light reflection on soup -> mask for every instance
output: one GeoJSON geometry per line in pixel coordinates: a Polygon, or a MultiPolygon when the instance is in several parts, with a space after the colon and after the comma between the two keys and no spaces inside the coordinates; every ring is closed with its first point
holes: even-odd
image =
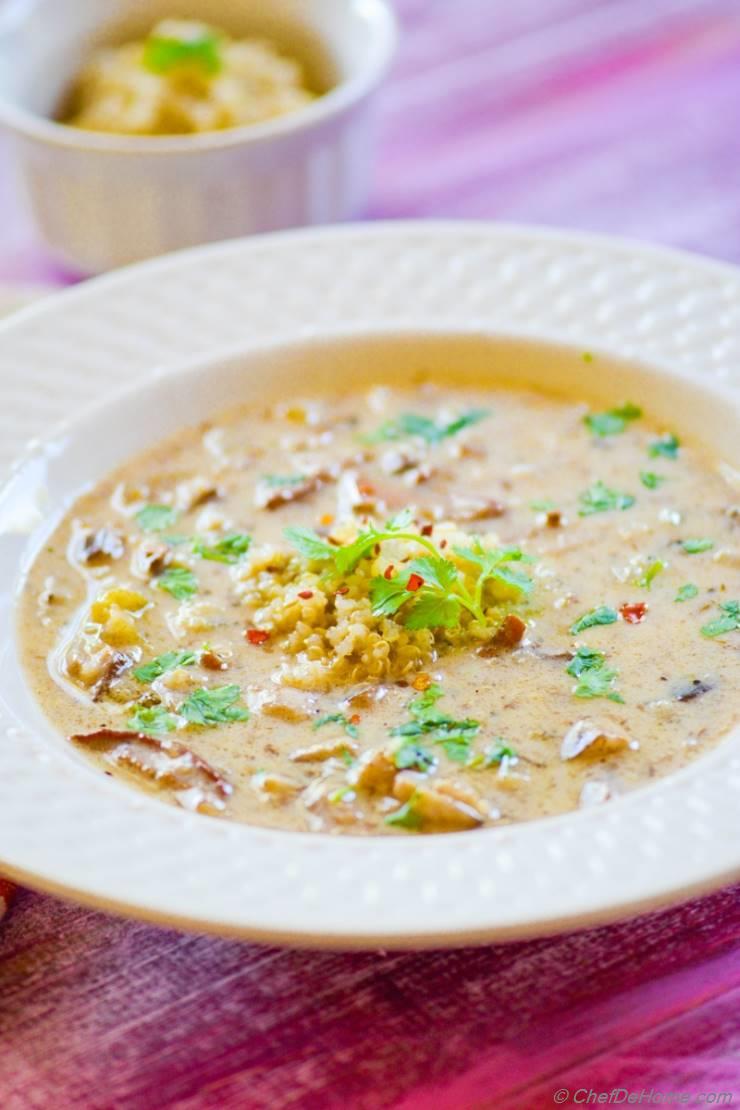
{"type": "Polygon", "coordinates": [[[624,402],[605,412],[527,392],[457,389],[428,384],[413,391],[386,389],[237,410],[176,436],[125,466],[76,503],[32,567],[22,602],[26,662],[34,689],[56,725],[105,770],[186,807],[258,825],[355,834],[451,831],[538,817],[602,802],[683,765],[718,741],[738,720],[738,494],[728,470],[624,402]]]}

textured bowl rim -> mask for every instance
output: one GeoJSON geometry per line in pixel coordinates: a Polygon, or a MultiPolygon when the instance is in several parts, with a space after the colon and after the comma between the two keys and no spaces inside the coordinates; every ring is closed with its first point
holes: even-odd
{"type": "MultiPolygon", "coordinates": [[[[91,131],[73,127],[27,110],[0,96],[0,123],[10,130],[43,144],[80,152],[110,156],[138,156],[195,155],[238,147],[259,148],[302,133],[308,134],[339,117],[363,100],[380,84],[391,65],[399,40],[398,19],[388,0],[351,0],[371,17],[375,40],[363,67],[342,79],[327,92],[305,107],[267,122],[183,136],[137,136],[91,131]]],[[[0,35],[13,13],[11,8],[0,16],[0,35]]]]}
{"type": "MultiPolygon", "coordinates": [[[[0,858],[9,875],[100,907],[183,927],[311,946],[433,946],[539,935],[641,912],[729,882],[740,873],[740,831],[734,818],[740,793],[740,756],[731,742],[649,789],[651,813],[640,812],[648,791],[637,791],[591,818],[587,812],[531,824],[416,840],[357,840],[281,833],[211,821],[145,801],[106,780],[100,821],[118,821],[134,837],[148,836],[163,860],[198,857],[207,840],[216,852],[210,862],[244,867],[249,880],[237,891],[212,890],[213,901],[203,905],[203,876],[193,872],[185,889],[154,889],[149,864],[119,858],[120,874],[97,858],[86,828],[74,829],[76,858],[55,857],[55,829],[68,835],[75,819],[67,810],[81,769],[34,766],[20,811],[12,792],[13,774],[27,769],[26,736],[0,711],[8,740],[0,748],[0,858]],[[40,840],[27,825],[30,815],[40,816],[34,790],[54,790],[54,811],[40,840]],[[524,911],[507,902],[519,891],[512,878],[523,859],[530,865],[524,911]],[[636,828],[646,839],[644,855],[633,846],[636,828]],[[626,870],[621,851],[627,852],[634,867],[626,870]],[[566,878],[567,892],[551,887],[566,878]]],[[[474,330],[498,311],[511,315],[513,334],[592,346],[634,361],[628,346],[636,329],[652,354],[642,360],[692,379],[713,371],[718,389],[737,388],[740,271],[675,251],[582,234],[480,224],[396,224],[294,232],[205,247],[131,267],[24,310],[0,327],[0,380],[21,363],[26,407],[33,396],[34,378],[89,359],[83,374],[91,390],[105,369],[104,344],[146,324],[169,363],[220,361],[227,347],[247,349],[276,341],[331,334],[331,330],[401,330],[396,319],[388,327],[377,322],[399,298],[399,288],[379,289],[390,262],[405,262],[403,329],[474,330]],[[208,305],[212,320],[197,339],[205,352],[224,336],[223,322],[244,312],[235,288],[250,272],[259,275],[265,298],[289,285],[298,292],[285,333],[279,313],[264,321],[263,332],[226,344],[216,353],[184,358],[193,337],[179,334],[174,354],[153,291],[178,303],[198,295],[201,274],[221,272],[234,301],[208,305]],[[560,320],[554,290],[575,298],[575,308],[595,327],[600,321],[591,297],[618,319],[597,334],[577,320],[577,339],[560,320]],[[345,302],[327,305],[325,276],[350,254],[359,268],[340,283],[358,319],[347,323],[345,302]],[[684,323],[694,320],[693,297],[710,318],[715,344],[684,323]],[[518,307],[517,293],[536,283],[536,306],[518,307]],[[584,273],[595,275],[598,292],[585,291],[584,273]],[[447,312],[459,313],[459,327],[440,318],[447,312]],[[312,276],[295,272],[297,263],[306,263],[312,276]]],[[[143,348],[127,349],[125,357],[141,374],[157,361],[143,348]]],[[[123,353],[110,347],[109,375],[122,363],[123,353]]],[[[502,333],[501,325],[491,321],[485,330],[502,333]]]]}

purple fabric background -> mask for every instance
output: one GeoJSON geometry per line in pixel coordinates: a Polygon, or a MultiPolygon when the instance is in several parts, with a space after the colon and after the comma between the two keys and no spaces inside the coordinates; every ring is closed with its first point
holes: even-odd
{"type": "MultiPolygon", "coordinates": [[[[199,1108],[326,1107],[538,1110],[552,1104],[555,1090],[688,1092],[691,1097],[723,1091],[740,1101],[740,907],[737,888],[660,915],[560,939],[453,953],[340,955],[297,953],[189,936],[105,917],[22,891],[0,931],[0,1106],[3,1110],[199,1108]]],[[[383,98],[381,142],[370,217],[499,218],[603,230],[690,247],[730,260],[740,259],[740,2],[734,0],[397,0],[404,31],[401,57],[383,98]]],[[[0,156],[0,280],[64,280],[35,240],[13,192],[7,161],[0,156]]]]}

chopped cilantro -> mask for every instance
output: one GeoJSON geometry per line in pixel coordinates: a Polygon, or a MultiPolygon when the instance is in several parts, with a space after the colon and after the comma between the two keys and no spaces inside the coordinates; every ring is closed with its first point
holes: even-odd
{"type": "Polygon", "coordinates": [[[609,488],[599,479],[586,491],[579,496],[580,508],[579,513],[581,517],[614,510],[624,511],[634,505],[636,499],[630,494],[620,492],[609,488]]]}
{"type": "Polygon", "coordinates": [[[499,738],[493,745],[488,747],[484,752],[475,756],[468,762],[468,766],[472,769],[485,769],[495,766],[500,766],[506,760],[517,761],[517,754],[515,750],[499,738]]]}
{"type": "Polygon", "coordinates": [[[661,457],[669,459],[677,459],[680,443],[679,439],[674,434],[670,433],[662,436],[658,439],[651,442],[648,448],[648,454],[652,457],[661,457]]]}
{"type": "Polygon", "coordinates": [[[140,683],[150,683],[167,672],[179,667],[192,665],[197,661],[194,653],[188,650],[167,652],[155,658],[148,663],[137,667],[133,671],[134,676],[140,683]]]}
{"type": "Polygon", "coordinates": [[[287,475],[267,474],[262,476],[262,480],[269,488],[282,488],[299,485],[306,480],[305,476],[301,474],[287,475]]]}
{"type": "Polygon", "coordinates": [[[683,602],[692,599],[698,595],[699,591],[698,587],[693,584],[689,583],[681,586],[678,591],[674,599],[677,602],[683,602]]]}
{"type": "Polygon", "coordinates": [[[740,629],[740,601],[731,601],[722,603],[718,606],[724,615],[708,623],[701,628],[702,635],[708,638],[714,638],[740,629]]]}
{"type": "Polygon", "coordinates": [[[205,29],[189,39],[150,34],[145,43],[142,58],[143,67],[154,73],[162,74],[181,67],[196,67],[209,76],[214,76],[220,72],[223,63],[220,46],[220,37],[209,30],[205,29]]]}
{"type": "Polygon", "coordinates": [[[339,549],[323,540],[311,529],[302,527],[285,528],[284,534],[287,539],[305,559],[318,562],[330,561],[335,562],[336,554],[339,549]]]}
{"type": "Polygon", "coordinates": [[[422,746],[412,741],[404,741],[396,751],[393,757],[395,765],[400,770],[409,769],[426,772],[432,769],[436,762],[434,756],[422,746]]]}
{"type": "Polygon", "coordinates": [[[714,543],[711,539],[705,538],[690,538],[685,540],[681,541],[681,545],[684,551],[689,554],[694,554],[706,552],[714,547],[714,543]]]}
{"type": "Polygon", "coordinates": [[[653,559],[648,564],[644,572],[637,581],[637,584],[647,589],[651,588],[652,583],[658,574],[665,570],[666,563],[659,559],[653,559]]]}
{"type": "Polygon", "coordinates": [[[149,532],[160,532],[174,525],[179,515],[176,509],[168,505],[151,504],[145,506],[136,513],[135,517],[142,530],[149,532]]]}
{"type": "Polygon", "coordinates": [[[414,805],[414,795],[410,799],[397,810],[385,817],[384,822],[388,825],[394,827],[399,827],[411,830],[418,830],[422,824],[422,818],[414,805]]]}
{"type": "Polygon", "coordinates": [[[204,539],[196,540],[193,546],[193,552],[204,559],[229,564],[235,564],[248,550],[251,543],[251,537],[245,533],[229,533],[214,543],[209,545],[204,539]]]}
{"type": "Polygon", "coordinates": [[[618,620],[618,614],[616,610],[608,606],[600,606],[585,613],[572,625],[570,630],[573,635],[577,635],[586,629],[600,625],[608,625],[614,623],[618,620]]]}
{"type": "Polygon", "coordinates": [[[187,600],[196,594],[198,590],[198,582],[196,576],[189,568],[182,566],[170,566],[156,580],[156,585],[161,589],[167,592],[177,600],[187,600]]]}
{"type": "Polygon", "coordinates": [[[357,725],[349,720],[341,711],[329,714],[323,715],[313,723],[313,730],[318,729],[329,723],[336,723],[341,725],[347,735],[353,739],[357,739],[359,735],[359,730],[357,725]]]}
{"type": "Polygon", "coordinates": [[[250,714],[244,707],[234,704],[242,697],[239,685],[225,685],[220,687],[202,688],[194,691],[180,704],[179,713],[191,724],[203,727],[213,726],[222,723],[247,720],[250,714]]]}
{"type": "Polygon", "coordinates": [[[593,698],[604,697],[622,704],[624,700],[620,693],[612,688],[618,674],[616,670],[606,667],[605,653],[587,648],[579,648],[565,671],[578,680],[572,691],[575,696],[581,698],[593,698]]]}
{"type": "Polygon", "coordinates": [[[434,684],[410,702],[408,708],[412,720],[391,730],[391,735],[406,738],[429,737],[432,741],[441,745],[450,759],[456,762],[466,763],[471,755],[471,744],[481,727],[479,722],[471,719],[456,720],[437,709],[436,703],[444,694],[438,684],[434,684]]]}
{"type": "Polygon", "coordinates": [[[166,710],[164,706],[159,705],[151,707],[136,706],[127,721],[127,729],[152,735],[161,735],[175,729],[178,723],[178,718],[166,710]]]}
{"type": "Polygon", "coordinates": [[[643,486],[650,490],[656,490],[666,479],[665,477],[651,471],[642,470],[640,473],[640,479],[643,486]]]}
{"type": "Polygon", "coordinates": [[[487,410],[476,409],[467,411],[448,423],[441,423],[421,415],[410,413],[402,414],[397,420],[387,421],[369,438],[373,442],[378,442],[413,437],[421,438],[431,445],[436,444],[466,428],[486,418],[489,414],[487,410]]]}
{"type": "Polygon", "coordinates": [[[595,436],[604,437],[615,435],[624,432],[629,423],[641,417],[643,412],[639,407],[627,401],[623,406],[600,413],[590,414],[584,417],[584,422],[595,436]]]}

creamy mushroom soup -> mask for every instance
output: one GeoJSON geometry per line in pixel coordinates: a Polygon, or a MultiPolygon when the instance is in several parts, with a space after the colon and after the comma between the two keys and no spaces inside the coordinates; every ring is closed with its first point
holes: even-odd
{"type": "Polygon", "coordinates": [[[459,389],[427,384],[410,391],[386,388],[240,409],[179,434],[121,468],[74,504],[32,567],[22,600],[21,616],[29,680],[57,728],[101,769],[179,805],[251,824],[333,833],[402,834],[460,830],[539,817],[597,804],[681,767],[714,745],[738,720],[740,606],[737,475],[623,398],[605,412],[526,391],[459,389]]]}

